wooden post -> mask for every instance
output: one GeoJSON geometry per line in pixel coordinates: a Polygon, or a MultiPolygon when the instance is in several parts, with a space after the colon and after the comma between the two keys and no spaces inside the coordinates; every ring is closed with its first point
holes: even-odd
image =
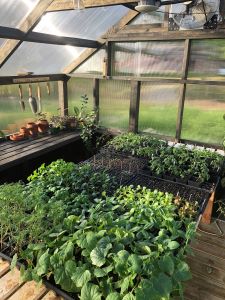
{"type": "Polygon", "coordinates": [[[68,115],[68,95],[67,84],[67,80],[63,80],[65,81],[58,81],[58,86],[59,102],[60,114],[61,116],[65,116],[68,115]]]}
{"type": "Polygon", "coordinates": [[[106,45],[107,61],[107,77],[109,77],[113,74],[111,74],[111,70],[112,54],[112,46],[110,42],[107,42],[106,45]]]}
{"type": "Polygon", "coordinates": [[[95,114],[96,112],[96,122],[98,125],[99,119],[99,79],[96,79],[96,77],[93,81],[93,95],[94,103],[93,103],[95,114]]]}
{"type": "Polygon", "coordinates": [[[140,98],[140,94],[141,82],[132,80],[131,83],[131,88],[130,101],[130,105],[129,124],[129,131],[132,132],[138,132],[138,124],[139,112],[140,98]]]}
{"type": "MultiPolygon", "coordinates": [[[[181,133],[183,117],[184,106],[186,91],[186,83],[185,83],[181,85],[180,91],[180,95],[179,102],[177,119],[176,130],[176,141],[179,142],[181,137],[181,133]]],[[[188,72],[188,68],[190,52],[190,40],[188,39],[185,40],[184,50],[184,54],[182,68],[182,75],[181,80],[186,80],[187,78],[188,72]]]]}

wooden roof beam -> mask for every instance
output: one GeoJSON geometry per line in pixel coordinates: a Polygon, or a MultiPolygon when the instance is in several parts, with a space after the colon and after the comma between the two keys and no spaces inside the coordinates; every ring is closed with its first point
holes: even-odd
{"type": "MultiPolygon", "coordinates": [[[[26,34],[30,32],[35,26],[43,14],[49,6],[54,0],[39,0],[39,1],[33,9],[20,24],[17,28],[26,34]]],[[[0,49],[0,68],[4,64],[20,45],[21,45],[22,41],[14,40],[7,40],[2,46],[0,49]]]]}
{"type": "Polygon", "coordinates": [[[100,44],[101,45],[97,48],[95,49],[88,49],[81,53],[82,54],[69,65],[63,70],[63,73],[67,74],[71,73],[74,69],[78,67],[83,63],[96,52],[102,47],[104,46],[107,40],[110,36],[111,35],[116,33],[120,30],[137,16],[139,13],[136,11],[131,10],[123,17],[102,36],[105,38],[101,38],[97,40],[100,44]]]}
{"type": "MultiPolygon", "coordinates": [[[[128,4],[135,4],[139,1],[129,0],[83,0],[81,1],[84,8],[89,8],[105,6],[119,5],[128,4]]],[[[78,9],[77,1],[71,0],[54,0],[54,2],[48,7],[47,12],[59,11],[68,10],[78,9]]]]}
{"type": "Polygon", "coordinates": [[[60,45],[69,45],[79,47],[96,48],[101,44],[93,40],[82,39],[78,38],[67,37],[54,35],[41,33],[37,32],[31,32],[28,34],[26,34],[22,31],[18,29],[0,26],[0,38],[4,38],[17,40],[24,41],[39,43],[51,44],[60,45]]]}

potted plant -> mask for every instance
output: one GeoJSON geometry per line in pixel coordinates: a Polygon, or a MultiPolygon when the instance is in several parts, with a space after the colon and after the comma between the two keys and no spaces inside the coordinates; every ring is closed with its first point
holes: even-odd
{"type": "Polygon", "coordinates": [[[46,113],[38,113],[37,116],[37,120],[36,124],[38,125],[38,132],[41,133],[45,133],[47,132],[49,128],[49,124],[47,119],[46,117],[46,113]]]}

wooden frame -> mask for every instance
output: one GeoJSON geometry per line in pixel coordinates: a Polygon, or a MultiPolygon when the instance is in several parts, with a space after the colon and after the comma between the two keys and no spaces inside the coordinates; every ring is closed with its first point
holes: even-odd
{"type": "Polygon", "coordinates": [[[15,40],[32,42],[37,43],[51,44],[58,45],[69,45],[79,47],[96,48],[100,46],[100,43],[96,41],[92,40],[76,38],[61,36],[54,35],[50,34],[46,34],[37,32],[31,32],[27,34],[22,31],[18,29],[8,27],[0,26],[0,38],[12,39],[15,40]]]}

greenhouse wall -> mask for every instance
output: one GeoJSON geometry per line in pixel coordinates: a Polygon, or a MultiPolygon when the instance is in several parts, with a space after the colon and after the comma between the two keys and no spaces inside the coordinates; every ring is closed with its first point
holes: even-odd
{"type": "MultiPolygon", "coordinates": [[[[131,94],[131,81],[141,82],[137,108],[136,117],[138,124],[138,131],[191,141],[221,145],[224,133],[223,116],[224,112],[225,70],[224,39],[205,39],[191,39],[152,41],[110,41],[107,52],[99,51],[73,71],[73,76],[85,77],[96,78],[100,79],[100,88],[99,99],[100,125],[107,127],[122,130],[129,130],[129,114],[131,94]],[[106,79],[100,72],[102,68],[102,61],[107,58],[110,65],[109,73],[106,79]]],[[[143,24],[149,22],[142,16],[135,19],[130,25],[143,24]]]]}
{"type": "MultiPolygon", "coordinates": [[[[25,125],[27,122],[34,121],[39,117],[33,114],[30,107],[28,99],[29,99],[29,95],[28,91],[29,85],[27,84],[21,84],[22,91],[23,95],[23,100],[25,105],[25,109],[23,112],[20,102],[19,89],[18,85],[0,85],[0,128],[5,134],[9,134],[18,131],[20,127],[25,125]]],[[[50,88],[50,94],[49,96],[48,91],[47,83],[39,83],[41,91],[41,96],[42,112],[47,114],[47,118],[54,114],[55,115],[59,114],[58,93],[58,87],[57,82],[50,82],[48,85],[50,88]]],[[[38,84],[36,83],[31,85],[32,89],[32,95],[37,99],[37,90],[38,84]]]]}

